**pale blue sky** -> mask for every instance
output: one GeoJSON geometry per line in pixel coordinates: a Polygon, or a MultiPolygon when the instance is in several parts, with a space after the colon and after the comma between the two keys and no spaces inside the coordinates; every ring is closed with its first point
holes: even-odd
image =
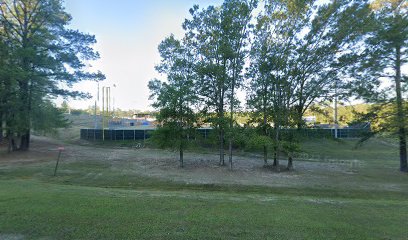
{"type": "MultiPolygon", "coordinates": [[[[106,86],[118,85],[113,91],[115,98],[115,107],[123,109],[138,109],[143,110],[148,109],[150,104],[148,100],[149,92],[147,87],[148,81],[156,77],[161,77],[154,71],[154,65],[160,61],[157,46],[164,38],[172,33],[182,37],[182,24],[185,18],[189,16],[189,10],[194,4],[198,4],[202,7],[221,4],[222,0],[129,0],[65,0],[66,11],[72,15],[73,19],[71,27],[96,36],[98,42],[95,46],[102,58],[92,64],[93,69],[101,70],[108,78],[99,85],[106,86]]],[[[97,83],[92,82],[85,82],[75,86],[76,89],[84,90],[96,96],[97,83]]],[[[95,99],[77,101],[70,101],[70,105],[76,108],[86,108],[94,104],[95,99]]]]}
{"type": "MultiPolygon", "coordinates": [[[[154,67],[160,60],[157,48],[158,44],[167,36],[173,33],[181,38],[183,32],[181,26],[185,18],[189,16],[189,10],[195,3],[203,7],[222,4],[223,0],[65,0],[66,11],[72,15],[73,19],[71,27],[96,36],[98,42],[95,46],[102,58],[92,64],[94,70],[101,70],[108,78],[99,86],[118,86],[112,92],[115,99],[115,107],[123,109],[129,109],[148,110],[151,103],[148,99],[149,93],[147,86],[149,80],[160,76],[155,72],[154,67]]],[[[97,89],[97,82],[85,82],[74,86],[78,90],[87,91],[96,97],[97,89]]],[[[95,98],[88,100],[70,101],[70,105],[75,108],[86,108],[94,105],[95,98]]],[[[402,72],[408,73],[408,69],[406,65],[402,72]]],[[[62,103],[61,99],[56,103],[62,103]]]]}

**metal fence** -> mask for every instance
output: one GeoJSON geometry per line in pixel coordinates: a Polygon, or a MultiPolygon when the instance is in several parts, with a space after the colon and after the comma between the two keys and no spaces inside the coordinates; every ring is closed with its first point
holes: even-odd
{"type": "Polygon", "coordinates": [[[112,130],[92,129],[81,129],[80,135],[81,139],[86,140],[107,140],[114,141],[135,140],[133,141],[140,140],[145,140],[151,137],[151,135],[154,130],[112,130]]]}
{"type": "MultiPolygon", "coordinates": [[[[153,129],[146,130],[140,129],[128,130],[122,129],[124,130],[111,129],[107,130],[97,129],[81,129],[80,137],[84,140],[108,140],[112,141],[137,140],[145,140],[151,137],[151,136],[154,131],[153,129]]],[[[298,130],[292,129],[289,131],[297,131],[300,136],[314,138],[335,138],[335,129],[304,129],[298,130]]],[[[370,129],[363,129],[346,128],[342,129],[338,129],[337,134],[338,138],[360,138],[370,131],[370,129]]],[[[215,130],[210,128],[204,128],[200,129],[197,129],[197,132],[202,138],[207,139],[210,135],[215,130]]]]}
{"type": "MultiPolygon", "coordinates": [[[[297,135],[298,134],[301,136],[313,138],[335,138],[336,133],[336,129],[318,129],[320,128],[312,129],[313,128],[309,129],[291,130],[292,131],[298,131],[297,135]]],[[[360,138],[364,136],[366,134],[370,132],[369,128],[360,129],[352,128],[340,128],[342,129],[337,129],[337,137],[340,138],[360,138]]]]}

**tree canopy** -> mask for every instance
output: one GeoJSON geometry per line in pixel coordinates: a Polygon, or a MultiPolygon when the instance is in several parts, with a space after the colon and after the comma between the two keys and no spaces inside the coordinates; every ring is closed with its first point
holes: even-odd
{"type": "Polygon", "coordinates": [[[61,0],[5,0],[0,3],[0,37],[1,43],[0,48],[4,70],[0,70],[0,85],[5,96],[0,103],[0,115],[10,138],[17,136],[21,139],[20,150],[28,150],[30,141],[30,131],[33,126],[40,126],[34,123],[36,114],[47,101],[58,96],[77,98],[84,98],[90,96],[85,92],[69,90],[74,84],[84,80],[104,80],[104,75],[99,72],[89,72],[85,61],[99,59],[99,54],[92,49],[92,45],[96,43],[95,37],[67,27],[72,18],[64,9],[61,0]]]}
{"type": "MultiPolygon", "coordinates": [[[[303,117],[308,112],[315,111],[319,105],[338,99],[361,98],[369,103],[384,104],[395,104],[395,108],[391,107],[386,108],[395,112],[389,120],[388,131],[397,129],[400,141],[401,170],[406,171],[406,123],[404,119],[406,115],[404,95],[406,78],[400,68],[406,63],[407,29],[407,2],[400,0],[353,1],[279,0],[251,1],[236,0],[226,0],[219,6],[211,6],[202,9],[196,4],[190,11],[191,16],[182,24],[185,31],[183,40],[186,44],[181,44],[172,37],[163,42],[174,41],[195,58],[190,62],[184,57],[184,66],[190,70],[190,82],[177,81],[192,87],[187,92],[175,87],[176,82],[174,76],[180,70],[163,64],[159,70],[167,75],[169,83],[151,82],[151,90],[159,96],[154,106],[161,111],[166,110],[174,97],[159,97],[174,91],[174,96],[187,94],[197,102],[191,112],[200,113],[200,117],[193,119],[197,122],[211,124],[218,132],[220,156],[220,165],[224,164],[224,142],[229,141],[230,164],[232,168],[232,145],[234,137],[234,115],[240,107],[236,92],[243,89],[247,96],[246,106],[251,116],[247,124],[258,129],[258,135],[251,142],[263,145],[265,165],[267,164],[269,148],[274,151],[274,165],[279,166],[279,152],[291,157],[291,152],[297,151],[296,143],[297,137],[285,130],[305,127],[303,117]],[[387,88],[382,84],[387,77],[393,83],[387,88]]],[[[160,48],[163,59],[177,55],[177,47],[163,48],[162,42],[160,48]],[[166,48],[166,55],[162,54],[166,48]]],[[[369,111],[369,116],[376,116],[369,111]]],[[[338,124],[338,118],[333,123],[338,124]]]]}

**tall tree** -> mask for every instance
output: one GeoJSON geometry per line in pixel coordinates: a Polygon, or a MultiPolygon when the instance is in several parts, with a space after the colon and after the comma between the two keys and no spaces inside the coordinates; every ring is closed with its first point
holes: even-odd
{"type": "Polygon", "coordinates": [[[195,107],[197,103],[197,96],[194,86],[195,79],[194,66],[194,57],[192,49],[189,48],[187,39],[180,41],[176,39],[171,35],[162,42],[159,46],[159,51],[162,59],[160,64],[156,66],[156,70],[161,73],[166,75],[168,81],[164,82],[157,80],[153,80],[149,82],[149,88],[151,92],[151,99],[155,100],[153,106],[160,111],[158,112],[157,119],[160,124],[153,137],[161,147],[170,147],[179,151],[180,168],[184,166],[184,152],[190,140],[194,136],[197,125],[195,107]]]}
{"type": "Polygon", "coordinates": [[[291,57],[291,61],[295,63],[290,72],[296,84],[293,90],[296,96],[295,101],[295,109],[297,125],[298,129],[302,128],[303,122],[303,115],[313,103],[330,99],[333,91],[340,89],[344,84],[344,77],[341,73],[347,67],[350,62],[343,60],[344,56],[351,51],[358,49],[358,45],[354,45],[355,40],[361,27],[361,22],[357,18],[365,15],[361,11],[361,6],[364,6],[364,1],[331,1],[326,4],[321,4],[321,2],[312,0],[307,0],[298,5],[291,11],[298,23],[297,28],[296,50],[291,57]],[[350,19],[356,20],[354,23],[350,19]]]}
{"type": "Polygon", "coordinates": [[[222,54],[220,41],[223,37],[221,33],[220,13],[220,9],[213,6],[200,10],[198,5],[195,5],[190,11],[192,19],[186,20],[182,27],[187,31],[187,35],[191,38],[199,56],[196,69],[200,80],[197,83],[197,88],[202,102],[204,115],[208,116],[207,121],[212,123],[219,131],[220,157],[220,164],[224,164],[224,139],[226,119],[225,118],[225,105],[229,84],[225,72],[226,59],[222,54]],[[210,115],[214,111],[214,115],[210,115]]]}
{"type": "MultiPolygon", "coordinates": [[[[296,63],[293,59],[295,53],[298,36],[305,21],[301,11],[298,9],[303,9],[301,5],[292,5],[293,1],[267,1],[264,6],[264,9],[258,17],[258,22],[254,32],[254,41],[252,45],[251,56],[251,62],[248,73],[248,76],[250,80],[248,96],[248,107],[253,110],[253,119],[262,130],[264,136],[269,136],[273,133],[275,153],[274,161],[274,165],[279,167],[279,153],[282,149],[281,138],[281,128],[287,128],[294,103],[296,83],[293,73],[293,69],[296,63]],[[271,131],[271,123],[275,131],[271,131]]],[[[268,141],[263,145],[264,162],[267,164],[268,152],[268,141]]]]}
{"type": "Polygon", "coordinates": [[[0,5],[0,23],[2,27],[2,38],[6,40],[11,48],[13,57],[13,64],[18,67],[20,74],[15,78],[17,83],[15,91],[18,97],[18,106],[15,112],[13,122],[18,121],[18,133],[21,137],[20,150],[28,150],[30,141],[30,131],[32,127],[32,114],[35,107],[47,97],[59,96],[72,97],[88,97],[87,93],[80,92],[65,89],[82,80],[100,80],[105,77],[100,73],[88,73],[84,61],[98,59],[100,55],[90,47],[96,43],[95,37],[75,30],[68,29],[67,26],[72,19],[70,15],[64,11],[61,0],[3,0],[0,5]]]}
{"type": "Polygon", "coordinates": [[[252,18],[252,12],[257,5],[257,1],[248,1],[232,0],[230,1],[225,1],[222,6],[223,10],[223,28],[222,30],[224,35],[228,36],[223,43],[224,47],[224,51],[229,52],[229,55],[227,59],[227,75],[231,84],[228,98],[230,107],[229,110],[229,144],[229,165],[231,170],[233,167],[233,155],[232,148],[234,132],[234,113],[239,102],[236,96],[237,89],[241,88],[243,81],[243,75],[242,75],[245,62],[248,54],[249,36],[250,29],[251,27],[250,22],[252,18]]]}
{"type": "MultiPolygon", "coordinates": [[[[269,126],[273,123],[274,130],[275,150],[274,165],[278,166],[279,153],[282,148],[282,133],[281,128],[294,128],[294,122],[298,129],[303,128],[303,115],[310,106],[317,101],[328,99],[331,89],[340,87],[342,72],[351,61],[345,57],[347,53],[354,50],[352,43],[357,37],[361,26],[360,22],[347,25],[352,29],[347,29],[346,25],[340,23],[345,21],[348,14],[353,14],[353,19],[365,15],[360,10],[364,4],[359,1],[334,1],[324,4],[320,1],[310,0],[269,0],[264,2],[262,10],[258,17],[257,26],[253,34],[253,40],[251,55],[251,62],[248,75],[250,79],[248,101],[248,105],[254,112],[255,120],[262,129],[264,135],[268,135],[269,126]]],[[[267,146],[264,145],[264,161],[267,162],[267,146]]],[[[295,138],[288,135],[284,138],[291,140],[295,138]]],[[[295,149],[293,146],[287,149],[295,149]]]]}
{"type": "Polygon", "coordinates": [[[5,30],[4,25],[0,25],[0,134],[7,136],[9,140],[9,151],[16,149],[14,138],[14,133],[18,131],[19,122],[17,118],[17,111],[20,105],[18,97],[18,83],[16,79],[21,76],[21,71],[16,64],[12,49],[11,43],[5,36],[5,30]]]}
{"type": "Polygon", "coordinates": [[[272,85],[272,79],[269,75],[269,64],[268,57],[270,50],[268,45],[269,41],[269,31],[265,25],[264,21],[260,16],[254,33],[254,41],[251,47],[251,63],[246,76],[249,78],[249,84],[247,92],[247,105],[250,110],[252,110],[251,121],[255,123],[261,131],[264,137],[263,141],[263,151],[264,165],[268,165],[268,149],[271,144],[269,140],[271,132],[271,126],[273,113],[272,98],[272,93],[271,89],[272,85]]]}
{"type": "MultiPolygon", "coordinates": [[[[219,135],[220,164],[225,166],[224,151],[224,146],[226,130],[233,128],[233,114],[237,103],[236,94],[237,88],[241,87],[243,66],[244,66],[246,53],[245,48],[248,41],[248,29],[252,14],[252,10],[256,7],[256,1],[238,0],[227,0],[219,7],[211,6],[205,9],[200,10],[198,6],[194,6],[190,11],[191,15],[191,19],[186,20],[183,26],[189,36],[194,43],[198,57],[196,69],[199,76],[199,81],[197,81],[197,87],[204,107],[204,111],[209,118],[207,119],[214,127],[218,129],[219,135]],[[226,116],[226,110],[229,105],[230,117],[226,116]]],[[[232,134],[229,134],[230,164],[232,169],[232,134]]]]}
{"type": "Polygon", "coordinates": [[[395,130],[399,140],[400,171],[408,172],[407,157],[407,125],[406,118],[408,114],[407,110],[404,104],[406,101],[405,96],[407,89],[408,76],[402,70],[404,66],[407,66],[408,58],[408,3],[403,0],[376,0],[365,6],[371,10],[371,16],[366,17],[371,20],[370,25],[366,25],[367,30],[361,43],[363,50],[354,56],[360,61],[351,68],[350,75],[356,80],[352,84],[359,96],[369,102],[387,106],[393,104],[395,108],[390,108],[385,121],[393,124],[384,124],[384,131],[395,130]],[[389,87],[382,83],[388,81],[389,87]]]}

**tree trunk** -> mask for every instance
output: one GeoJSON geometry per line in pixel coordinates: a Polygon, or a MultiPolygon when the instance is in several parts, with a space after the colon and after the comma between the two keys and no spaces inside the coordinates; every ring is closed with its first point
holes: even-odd
{"type": "Polygon", "coordinates": [[[233,169],[233,165],[232,150],[232,140],[230,140],[229,143],[229,167],[231,171],[233,169]]]}
{"type": "Polygon", "coordinates": [[[234,96],[236,80],[236,75],[235,77],[236,69],[236,59],[234,59],[233,70],[233,77],[231,85],[230,107],[230,121],[229,125],[230,129],[229,144],[229,166],[231,171],[233,167],[233,158],[232,154],[233,154],[232,150],[233,134],[232,135],[233,127],[233,121],[234,103],[234,96]]]}
{"type": "Polygon", "coordinates": [[[296,121],[297,130],[301,130],[303,127],[303,111],[304,105],[303,96],[302,91],[303,93],[303,84],[301,87],[301,93],[300,93],[298,105],[295,107],[296,115],[296,121]]]}
{"type": "Polygon", "coordinates": [[[30,130],[26,130],[24,134],[21,137],[21,141],[20,145],[19,150],[24,151],[28,151],[30,146],[30,130]]]}
{"type": "Polygon", "coordinates": [[[220,140],[219,138],[220,144],[220,164],[221,166],[225,166],[224,151],[224,129],[222,128],[221,127],[219,136],[220,140]]]}
{"type": "Polygon", "coordinates": [[[275,139],[277,145],[276,148],[274,162],[274,166],[276,166],[277,171],[280,171],[279,159],[280,149],[280,135],[279,137],[280,132],[280,128],[279,124],[276,128],[275,139]]]}
{"type": "Polygon", "coordinates": [[[297,127],[297,130],[300,131],[303,127],[302,120],[303,122],[302,116],[301,114],[299,118],[298,116],[297,125],[296,123],[297,127]]]}
{"type": "Polygon", "coordinates": [[[9,133],[7,139],[8,137],[8,153],[11,153],[13,150],[12,142],[12,138],[11,137],[9,133]]]}
{"type": "Polygon", "coordinates": [[[18,149],[14,138],[14,134],[10,132],[8,134],[8,153],[10,153],[16,151],[18,149]]]}
{"type": "Polygon", "coordinates": [[[180,167],[183,168],[184,168],[184,161],[183,152],[183,148],[180,147],[179,154],[180,167]]]}
{"type": "MultiPolygon", "coordinates": [[[[1,112],[1,108],[0,111],[0,143],[2,142],[4,138],[3,133],[3,122],[4,124],[3,117],[3,113],[1,112]]],[[[3,105],[2,101],[1,103],[0,101],[0,105],[3,105]]]]}
{"type": "Polygon", "coordinates": [[[277,166],[278,163],[277,158],[278,157],[277,154],[277,149],[278,148],[274,147],[274,157],[273,166],[277,166]]]}
{"type": "Polygon", "coordinates": [[[230,124],[230,128],[229,145],[229,167],[231,171],[233,167],[233,150],[232,146],[233,142],[232,136],[233,126],[233,105],[231,102],[230,124]]]}
{"type": "MultiPolygon", "coordinates": [[[[267,113],[266,106],[267,102],[265,96],[263,99],[263,126],[264,134],[267,138],[268,137],[267,124],[267,113]]],[[[264,162],[264,166],[267,166],[268,162],[268,149],[266,145],[264,145],[263,148],[264,162]]],[[[268,91],[266,90],[268,89],[264,88],[264,92],[268,91]]]]}
{"type": "Polygon", "coordinates": [[[396,46],[396,58],[395,67],[396,75],[395,79],[396,85],[396,100],[397,110],[398,132],[399,140],[400,160],[400,171],[404,172],[408,172],[407,156],[406,129],[405,116],[403,104],[401,85],[401,48],[396,46]]]}
{"type": "Polygon", "coordinates": [[[407,156],[406,141],[406,129],[404,128],[400,128],[399,131],[399,145],[400,151],[400,171],[404,172],[408,172],[407,156]]]}
{"type": "Polygon", "coordinates": [[[267,147],[265,144],[263,147],[263,152],[264,162],[264,166],[267,166],[268,162],[267,159],[268,161],[268,154],[267,147]]]}
{"type": "Polygon", "coordinates": [[[293,160],[291,155],[290,157],[289,155],[288,160],[287,170],[292,171],[293,169],[293,160]]]}

